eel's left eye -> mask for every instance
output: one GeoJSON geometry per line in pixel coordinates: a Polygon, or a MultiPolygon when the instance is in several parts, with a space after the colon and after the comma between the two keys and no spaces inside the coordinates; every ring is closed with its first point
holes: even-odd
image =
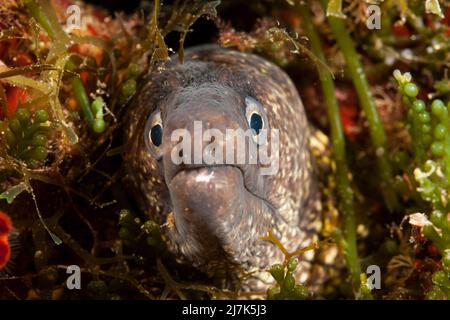
{"type": "Polygon", "coordinates": [[[267,134],[267,117],[264,109],[262,105],[255,99],[249,96],[245,97],[246,111],[245,109],[248,125],[252,132],[253,139],[257,144],[261,145],[266,142],[267,134]]]}
{"type": "Polygon", "coordinates": [[[260,131],[263,127],[263,121],[261,115],[257,114],[258,113],[253,113],[250,117],[249,123],[250,127],[256,134],[257,136],[260,132],[260,131]]]}
{"type": "Polygon", "coordinates": [[[144,138],[147,148],[152,156],[158,160],[161,159],[162,155],[163,131],[163,127],[160,110],[157,110],[151,114],[147,121],[145,128],[144,138]]]}

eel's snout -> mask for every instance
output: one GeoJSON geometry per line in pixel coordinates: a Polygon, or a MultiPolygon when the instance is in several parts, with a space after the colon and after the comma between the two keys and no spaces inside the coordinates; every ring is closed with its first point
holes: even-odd
{"type": "Polygon", "coordinates": [[[178,94],[173,102],[172,108],[164,122],[163,149],[163,161],[166,181],[168,184],[179,171],[205,167],[213,165],[223,165],[234,164],[234,156],[231,162],[227,158],[227,150],[234,154],[233,150],[226,148],[227,132],[234,132],[238,129],[242,129],[245,125],[244,119],[239,110],[240,100],[231,89],[222,88],[221,90],[205,87],[178,94]]]}
{"type": "Polygon", "coordinates": [[[163,147],[163,162],[165,179],[171,193],[175,214],[183,214],[187,221],[206,224],[210,220],[212,225],[216,219],[225,219],[227,206],[236,201],[235,196],[239,194],[244,186],[242,172],[243,168],[226,158],[226,138],[227,130],[234,130],[241,129],[244,125],[242,116],[239,112],[239,99],[233,90],[227,88],[203,87],[180,93],[173,98],[171,109],[164,122],[163,147]]]}
{"type": "Polygon", "coordinates": [[[224,252],[232,257],[240,251],[238,238],[243,236],[235,227],[243,224],[245,214],[265,207],[261,200],[248,192],[248,186],[254,187],[253,181],[248,177],[256,176],[256,167],[237,162],[235,156],[238,151],[233,144],[233,158],[226,159],[227,132],[239,129],[244,130],[246,125],[241,101],[235,92],[230,89],[200,88],[196,90],[182,93],[175,97],[164,123],[163,146],[162,157],[165,180],[169,189],[177,235],[177,243],[181,243],[183,254],[195,261],[205,261],[223,256],[224,252]],[[208,136],[208,129],[214,137],[208,136]]]}
{"type": "Polygon", "coordinates": [[[227,166],[222,166],[214,167],[210,166],[197,169],[192,169],[180,171],[172,180],[169,186],[172,202],[174,214],[175,224],[181,234],[194,237],[196,241],[192,241],[192,243],[199,243],[200,246],[210,247],[214,244],[222,244],[226,242],[227,232],[226,234],[227,224],[232,225],[234,219],[240,219],[242,210],[245,200],[242,196],[245,192],[244,188],[243,179],[240,170],[235,167],[227,166]]]}

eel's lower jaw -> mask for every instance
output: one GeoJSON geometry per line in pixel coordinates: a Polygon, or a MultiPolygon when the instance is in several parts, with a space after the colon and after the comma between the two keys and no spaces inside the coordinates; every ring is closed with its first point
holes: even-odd
{"type": "Polygon", "coordinates": [[[272,208],[262,199],[255,196],[246,189],[242,173],[239,168],[232,166],[211,166],[179,171],[171,180],[168,185],[172,202],[175,228],[170,236],[176,243],[183,256],[196,265],[201,265],[210,261],[230,260],[237,263],[245,262],[253,244],[259,240],[260,236],[264,235],[269,227],[272,208]]]}

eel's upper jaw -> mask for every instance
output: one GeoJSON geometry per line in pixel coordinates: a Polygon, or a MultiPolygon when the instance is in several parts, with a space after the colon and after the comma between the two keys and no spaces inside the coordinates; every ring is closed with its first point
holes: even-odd
{"type": "Polygon", "coordinates": [[[269,228],[270,221],[269,217],[273,217],[273,208],[264,200],[249,192],[245,185],[241,169],[234,166],[206,166],[204,167],[179,171],[168,183],[173,209],[178,244],[183,254],[192,260],[220,259],[223,254],[229,255],[231,259],[237,261],[247,260],[243,255],[245,250],[266,233],[265,227],[269,228]]]}

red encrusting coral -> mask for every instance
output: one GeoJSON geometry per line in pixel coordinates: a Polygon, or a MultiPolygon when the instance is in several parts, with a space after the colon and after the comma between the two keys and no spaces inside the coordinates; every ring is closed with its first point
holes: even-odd
{"type": "Polygon", "coordinates": [[[19,87],[11,86],[13,87],[8,88],[6,92],[7,96],[7,117],[12,117],[15,113],[20,104],[26,102],[28,96],[26,90],[23,89],[19,87]]]}
{"type": "Polygon", "coordinates": [[[12,229],[12,223],[9,217],[4,213],[0,211],[0,269],[1,269],[6,266],[9,260],[11,255],[11,251],[10,246],[8,240],[8,236],[12,229]]]}

